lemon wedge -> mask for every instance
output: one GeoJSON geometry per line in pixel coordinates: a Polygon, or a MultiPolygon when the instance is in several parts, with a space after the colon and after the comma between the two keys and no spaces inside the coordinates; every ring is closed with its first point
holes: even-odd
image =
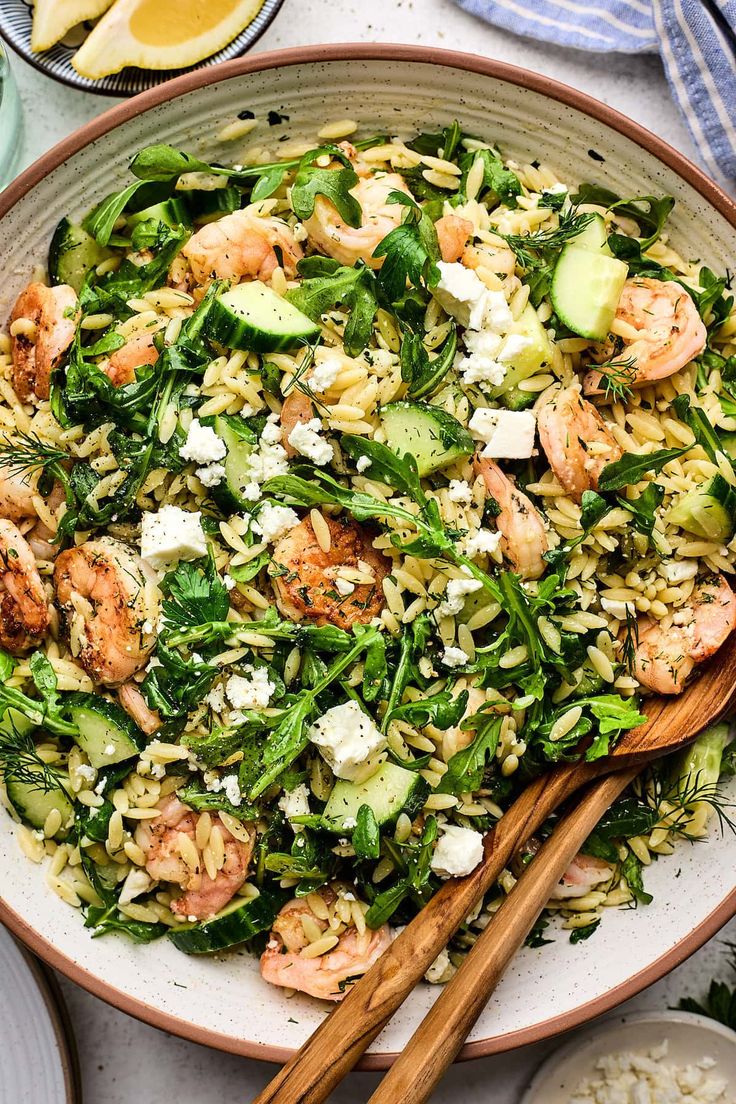
{"type": "Polygon", "coordinates": [[[33,11],[31,47],[34,52],[40,52],[49,49],[63,38],[75,26],[84,21],[99,18],[110,6],[113,0],[36,0],[33,11]]]}
{"type": "Polygon", "coordinates": [[[96,26],[72,59],[72,65],[79,74],[93,80],[116,73],[127,65],[152,70],[165,70],[192,66],[222,49],[238,35],[254,18],[263,5],[263,0],[137,0],[118,0],[96,26]]]}

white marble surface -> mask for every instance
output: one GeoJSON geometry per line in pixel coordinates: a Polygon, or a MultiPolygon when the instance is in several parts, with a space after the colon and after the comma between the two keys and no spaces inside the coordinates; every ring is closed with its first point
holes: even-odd
{"type": "MultiPolygon", "coordinates": [[[[347,0],[287,0],[280,16],[255,48],[259,51],[309,43],[343,41],[392,41],[435,45],[479,53],[540,71],[584,90],[617,107],[690,156],[694,156],[693,144],[671,100],[659,60],[654,57],[605,57],[562,51],[500,32],[459,11],[450,0],[374,0],[369,4],[347,0]]],[[[200,1104],[208,1100],[249,1100],[273,1073],[272,1067],[225,1055],[165,1035],[109,1008],[62,978],[62,984],[77,1034],[87,1104],[148,1104],[175,1096],[178,1104],[200,1104]]],[[[51,82],[13,57],[24,107],[25,133],[20,163],[22,168],[65,135],[114,103],[111,99],[77,92],[51,82]]],[[[537,1064],[555,1044],[543,1045],[454,1067],[434,1099],[442,1103],[479,1104],[493,1098],[495,1104],[515,1104],[537,1064]]],[[[714,972],[726,976],[723,938],[736,939],[736,923],[679,969],[629,1004],[632,1008],[664,1009],[686,993],[701,994],[714,972]]],[[[355,1074],[332,1098],[339,1104],[366,1098],[379,1078],[375,1074],[355,1074]]]]}

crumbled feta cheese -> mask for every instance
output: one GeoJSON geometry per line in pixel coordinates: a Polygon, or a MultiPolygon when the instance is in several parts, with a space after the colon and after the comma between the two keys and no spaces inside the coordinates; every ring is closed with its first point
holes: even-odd
{"type": "Polygon", "coordinates": [[[215,770],[204,772],[204,776],[205,787],[208,792],[219,793],[224,793],[229,802],[234,806],[239,806],[242,801],[242,795],[239,787],[237,774],[231,773],[220,777],[215,770]]]}
{"type": "Polygon", "coordinates": [[[627,615],[636,615],[636,607],[634,602],[630,602],[608,599],[601,596],[600,601],[602,609],[607,613],[620,620],[626,620],[627,615]]]}
{"type": "Polygon", "coordinates": [[[94,791],[97,795],[102,796],[107,782],[107,779],[103,776],[97,783],[94,788],[94,791]]]}
{"type": "Polygon", "coordinates": [[[698,569],[698,565],[697,560],[684,560],[680,561],[670,560],[663,560],[661,566],[661,571],[667,581],[671,585],[676,585],[693,578],[697,575],[698,569]]]}
{"type": "Polygon", "coordinates": [[[226,709],[225,691],[223,685],[217,685],[211,689],[205,699],[208,706],[216,713],[221,713],[226,709]]]}
{"type": "MultiPolygon", "coordinates": [[[[477,336],[485,340],[474,343],[479,347],[467,356],[457,358],[455,367],[462,374],[463,382],[467,385],[478,383],[487,383],[495,387],[500,386],[503,382],[507,369],[486,349],[497,348],[500,342],[496,335],[482,333],[477,336]]],[[[469,347],[467,339],[471,337],[471,331],[466,331],[466,343],[469,347]]]]}
{"type": "Polygon", "coordinates": [[[309,378],[309,385],[312,391],[319,394],[326,392],[333,385],[341,370],[342,364],[338,357],[328,355],[322,361],[315,365],[309,378]]]}
{"type": "Polygon", "coordinates": [[[567,193],[568,189],[566,185],[560,182],[557,182],[549,188],[543,188],[542,194],[548,194],[555,195],[567,193]]]}
{"type": "Polygon", "coordinates": [[[277,444],[281,442],[282,438],[282,429],[279,422],[278,415],[272,413],[267,419],[262,431],[261,437],[261,441],[270,444],[277,444]]]}
{"type": "Polygon", "coordinates": [[[517,356],[523,351],[532,345],[532,341],[529,338],[519,334],[508,334],[498,355],[498,360],[504,364],[512,363],[517,356]]]}
{"type": "Polygon", "coordinates": [[[276,542],[298,524],[300,519],[293,509],[269,502],[265,502],[252,522],[252,529],[262,536],[263,540],[268,543],[276,542]]]}
{"type": "Polygon", "coordinates": [[[354,592],[355,588],[355,584],[338,576],[335,580],[335,587],[338,593],[342,596],[347,596],[354,592]]]}
{"type": "Polygon", "coordinates": [[[226,696],[233,707],[238,710],[251,709],[262,709],[267,707],[276,688],[274,683],[268,678],[268,669],[264,666],[259,667],[245,666],[245,675],[232,675],[228,680],[225,687],[226,696]]]}
{"type": "Polygon", "coordinates": [[[97,772],[92,766],[85,764],[79,764],[76,768],[76,774],[83,780],[88,783],[94,782],[97,776],[97,772]]]}
{"type": "Polygon", "coordinates": [[[227,449],[224,442],[211,427],[202,425],[198,418],[194,418],[189,427],[186,440],[179,450],[179,455],[182,459],[195,462],[201,465],[206,465],[224,459],[227,454],[227,449]]]}
{"type": "MultiPolygon", "coordinates": [[[[297,786],[292,790],[284,793],[281,797],[278,803],[279,808],[284,814],[286,819],[290,820],[294,817],[299,816],[309,815],[310,811],[309,802],[309,791],[307,785],[303,783],[297,786]]],[[[294,830],[302,830],[302,825],[294,825],[294,830]]]]}
{"type": "Polygon", "coordinates": [[[356,462],[356,468],[359,473],[365,472],[371,465],[371,459],[367,456],[363,455],[358,458],[356,462]]]}
{"type": "Polygon", "coordinates": [[[378,756],[387,746],[386,738],[353,699],[345,703],[331,708],[309,729],[308,737],[320,750],[323,757],[337,777],[356,782],[363,781],[375,772],[379,764],[378,756]]]}
{"type": "Polygon", "coordinates": [[[153,884],[152,879],[145,870],[137,867],[133,867],[125,879],[122,886],[118,901],[118,905],[128,905],[137,897],[148,891],[153,884]]]}
{"type": "Polygon", "coordinates": [[[321,422],[319,418],[313,418],[306,422],[297,424],[292,430],[288,438],[289,444],[298,452],[309,459],[318,466],[323,466],[332,460],[334,452],[333,446],[320,436],[321,422]]]}
{"type": "Polygon", "coordinates": [[[227,573],[223,575],[223,583],[229,593],[236,587],[237,583],[235,579],[231,575],[227,573]]]}
{"type": "Polygon", "coordinates": [[[243,406],[239,412],[241,417],[246,418],[252,417],[257,413],[256,409],[249,402],[245,402],[243,406]]]}
{"type": "Polygon", "coordinates": [[[470,325],[471,314],[478,309],[478,305],[483,302],[487,289],[474,271],[457,262],[448,263],[439,260],[437,266],[440,272],[440,278],[432,293],[447,313],[454,317],[466,328],[470,325]]]}
{"type": "Polygon", "coordinates": [[[453,502],[464,505],[469,505],[472,500],[472,489],[469,483],[463,480],[451,480],[447,492],[448,498],[453,502]]]}
{"type": "Polygon", "coordinates": [[[357,822],[356,818],[352,817],[344,817],[342,825],[343,829],[348,830],[352,830],[357,826],[357,822]]]}
{"type": "Polygon", "coordinates": [[[462,612],[466,596],[479,590],[483,584],[474,578],[467,579],[451,579],[448,583],[443,601],[437,606],[437,613],[439,617],[454,616],[462,612]]]}
{"type": "Polygon", "coordinates": [[[724,1078],[710,1074],[716,1063],[706,1056],[698,1062],[687,1066],[676,1066],[666,1060],[668,1047],[666,1042],[646,1052],[621,1052],[600,1057],[596,1063],[596,1075],[580,1082],[571,1098],[571,1104],[665,1104],[682,1104],[686,1101],[690,1104],[727,1104],[725,1094],[729,1084],[724,1078]]]}
{"type": "Polygon", "coordinates": [[[288,460],[286,451],[281,443],[282,431],[278,421],[278,415],[271,414],[263,428],[258,448],[252,452],[248,458],[247,484],[242,489],[243,496],[250,501],[258,501],[261,496],[260,485],[269,479],[288,473],[288,460]]]}
{"type": "Polygon", "coordinates": [[[469,659],[468,654],[463,649],[458,647],[449,646],[444,649],[441,659],[445,666],[449,668],[454,668],[463,666],[468,663],[469,659]]]}
{"type": "Polygon", "coordinates": [[[443,827],[437,841],[431,860],[431,869],[442,878],[468,875],[481,861],[483,856],[483,836],[474,830],[448,824],[443,827]]]}
{"type": "Polygon", "coordinates": [[[536,419],[533,411],[515,411],[478,408],[469,421],[469,429],[475,438],[485,442],[486,446],[482,451],[483,456],[498,458],[523,459],[533,455],[536,426],[536,419]]]}
{"type": "Polygon", "coordinates": [[[144,513],[142,519],[141,544],[141,556],[154,570],[163,569],[180,560],[192,560],[207,554],[207,545],[201,522],[201,513],[197,511],[186,511],[174,505],[163,505],[157,513],[144,513]]]}
{"type": "Polygon", "coordinates": [[[425,980],[432,984],[439,984],[448,980],[451,975],[452,967],[447,949],[445,948],[440,953],[433,963],[430,966],[424,975],[425,980]]]}
{"type": "Polygon", "coordinates": [[[225,465],[218,463],[212,463],[197,469],[195,474],[205,488],[209,488],[217,486],[224,480],[226,474],[225,465]]]}
{"type": "Polygon", "coordinates": [[[472,328],[479,329],[490,329],[493,333],[500,334],[506,333],[513,324],[513,316],[502,291],[487,291],[485,297],[483,319],[482,324],[472,328]]]}
{"type": "Polygon", "coordinates": [[[482,528],[468,534],[462,541],[462,553],[473,560],[484,554],[489,555],[495,555],[499,547],[502,537],[500,532],[482,528]]]}

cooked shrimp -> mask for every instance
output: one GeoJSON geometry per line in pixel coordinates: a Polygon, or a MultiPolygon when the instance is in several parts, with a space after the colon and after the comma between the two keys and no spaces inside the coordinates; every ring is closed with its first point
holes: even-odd
{"type": "Polygon", "coordinates": [[[500,469],[492,460],[476,455],[474,463],[475,471],[483,476],[488,492],[497,501],[500,511],[495,519],[498,531],[502,534],[501,546],[504,556],[524,579],[536,579],[542,575],[546,567],[543,555],[548,549],[548,541],[541,516],[531,502],[500,469]]]}
{"type": "Polygon", "coordinates": [[[21,654],[37,644],[49,628],[49,614],[46,593],[32,552],[27,542],[13,522],[0,518],[0,645],[13,654],[21,654]]]}
{"type": "MultiPolygon", "coordinates": [[[[273,925],[269,941],[260,961],[262,978],[271,984],[298,990],[320,999],[340,1002],[346,994],[349,981],[365,974],[391,944],[390,928],[386,923],[376,930],[366,929],[362,935],[352,926],[346,928],[337,937],[337,944],[325,953],[315,957],[307,957],[303,953],[310,943],[302,923],[303,918],[328,935],[328,921],[316,917],[306,899],[293,899],[283,906],[273,925]]],[[[328,905],[336,899],[331,890],[322,890],[320,894],[328,905]]]]}
{"type": "Polygon", "coordinates": [[[600,473],[607,464],[620,458],[623,452],[595,407],[582,397],[577,387],[572,386],[558,392],[537,411],[537,421],[540,440],[550,466],[561,485],[580,503],[584,490],[596,490],[600,473]]]}
{"type": "Polygon", "coordinates": [[[303,223],[310,241],[317,249],[336,259],[342,264],[351,267],[361,260],[372,269],[379,269],[383,263],[383,257],[374,258],[373,253],[381,241],[401,223],[404,210],[403,204],[387,202],[389,194],[394,191],[410,192],[402,177],[394,172],[359,179],[350,192],[358,201],[362,209],[361,226],[354,228],[347,225],[329,200],[319,194],[316,198],[313,215],[303,223]]]}
{"type": "Polygon", "coordinates": [[[154,343],[154,333],[147,332],[139,334],[131,339],[123,346],[111,355],[109,360],[101,362],[99,367],[109,378],[115,387],[119,387],[134,382],[136,369],[145,365],[153,365],[158,359],[160,354],[154,343]]]}
{"type": "Polygon", "coordinates": [[[639,621],[637,642],[634,654],[634,675],[642,685],[659,694],[680,694],[685,688],[686,682],[696,665],[716,653],[736,626],[736,596],[723,575],[713,575],[694,588],[688,606],[677,611],[669,628],[664,628],[643,618],[639,621]]]}
{"type": "Polygon", "coordinates": [[[295,386],[290,390],[283,403],[280,415],[280,423],[282,430],[282,443],[288,457],[292,458],[298,455],[298,451],[290,444],[288,439],[290,434],[297,425],[304,424],[312,420],[315,416],[313,405],[311,400],[305,393],[295,386]]]}
{"type": "Polygon", "coordinates": [[[467,243],[473,232],[473,224],[468,220],[455,215],[446,215],[438,219],[435,225],[442,261],[449,263],[456,262],[464,255],[467,243]]]}
{"type": "MultiPolygon", "coordinates": [[[[15,473],[9,469],[0,467],[0,517],[18,522],[37,517],[36,506],[34,500],[37,492],[28,480],[28,476],[15,473]]],[[[34,556],[38,559],[51,560],[58,554],[59,549],[52,541],[54,534],[42,520],[38,519],[29,531],[24,532],[34,556]]],[[[64,500],[64,491],[59,483],[55,483],[46,500],[51,510],[55,511],[64,500]]]]}
{"type": "Polygon", "coordinates": [[[153,626],[157,623],[160,598],[155,575],[149,566],[125,544],[106,535],[61,553],[57,560],[54,575],[58,603],[65,617],[73,653],[93,680],[108,686],[115,686],[127,681],[145,665],[155,645],[156,638],[153,626]]]}
{"type": "Polygon", "coordinates": [[[474,270],[485,268],[504,280],[504,288],[508,296],[511,286],[520,286],[520,281],[516,280],[514,285],[510,282],[515,278],[516,256],[509,247],[496,247],[488,244],[480,246],[467,246],[462,255],[461,261],[464,266],[474,270]]]}
{"type": "Polygon", "coordinates": [[[179,801],[173,794],[161,803],[159,817],[140,825],[135,834],[136,843],[146,853],[146,870],[152,878],[162,882],[171,882],[183,888],[185,892],[170,904],[171,911],[179,916],[199,920],[213,916],[227,904],[246,880],[255,844],[256,831],[250,828],[248,842],[235,839],[217,814],[208,814],[211,818],[210,841],[216,828],[223,840],[222,864],[213,878],[207,873],[197,840],[197,829],[201,816],[179,801]]]}
{"type": "Polygon", "coordinates": [[[557,900],[571,899],[584,896],[597,886],[607,882],[614,876],[614,866],[598,858],[580,852],[575,857],[551,894],[552,899],[557,900]]]}
{"type": "Polygon", "coordinates": [[[277,596],[277,604],[284,615],[296,621],[306,617],[320,624],[332,623],[347,630],[356,622],[366,624],[379,614],[384,604],[382,584],[391,567],[384,556],[373,548],[370,533],[349,517],[332,518],[322,515],[330,533],[331,543],[327,553],[320,546],[309,518],[305,518],[278,542],[274,549],[273,564],[284,571],[273,578],[277,596]],[[341,568],[357,569],[373,576],[371,582],[343,582],[339,574],[341,568]]]}
{"type": "MultiPolygon", "coordinates": [[[[636,331],[636,336],[622,337],[623,348],[619,353],[611,341],[601,347],[600,356],[607,361],[614,355],[618,358],[632,358],[634,375],[630,386],[643,386],[650,382],[665,378],[677,372],[704,351],[707,333],[694,301],[682,285],[675,281],[663,281],[639,275],[626,281],[617,307],[616,318],[636,331]]],[[[598,388],[601,374],[593,369],[585,378],[585,389],[588,394],[598,388]]]]}
{"type": "Polygon", "coordinates": [[[36,282],[28,285],[17,299],[10,318],[11,325],[21,319],[35,323],[35,335],[19,333],[12,338],[13,385],[20,398],[26,402],[34,393],[40,400],[49,398],[50,378],[75,336],[77,295],[69,285],[61,285],[51,288],[36,282]]]}
{"type": "Polygon", "coordinates": [[[302,258],[302,251],[289,226],[280,219],[273,217],[259,217],[245,210],[239,210],[199,229],[182,249],[181,254],[188,259],[195,280],[201,285],[212,278],[227,279],[243,277],[265,281],[270,279],[275,269],[281,264],[287,276],[292,277],[296,272],[296,263],[302,258]]]}
{"type": "Polygon", "coordinates": [[[134,682],[127,682],[118,688],[117,694],[120,703],[123,708],[146,735],[151,735],[163,724],[159,712],[150,710],[143,695],[134,682]]]}

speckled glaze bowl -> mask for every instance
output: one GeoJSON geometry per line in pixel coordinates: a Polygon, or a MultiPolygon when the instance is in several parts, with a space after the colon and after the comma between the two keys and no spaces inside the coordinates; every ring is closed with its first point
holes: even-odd
{"type": "MultiPolygon", "coordinates": [[[[339,45],[270,53],[187,75],[109,111],[54,148],[0,195],[0,317],[6,317],[16,294],[45,254],[51,233],[63,214],[79,215],[126,180],[126,164],[142,145],[166,141],[209,159],[234,157],[237,151],[218,146],[215,137],[223,124],[245,109],[273,120],[251,136],[275,150],[281,137],[313,137],[324,122],[348,116],[359,121],[363,134],[381,130],[408,136],[420,129],[443,127],[457,117],[465,130],[493,140],[517,160],[546,160],[568,181],[596,180],[625,196],[667,192],[677,198],[670,233],[680,251],[723,271],[736,259],[736,206],[693,165],[653,135],[597,101],[542,76],[476,56],[403,46],[339,45]]],[[[129,1013],[176,1034],[235,1053],[276,1061],[283,1061],[321,1021],[327,1007],[299,994],[291,999],[261,981],[256,960],[237,952],[223,959],[185,957],[165,940],[142,948],[115,936],[91,940],[78,914],[47,890],[42,872],[20,854],[10,818],[0,811],[0,918],[41,957],[98,996],[129,1013]]],[[[466,1058],[497,1052],[547,1037],[602,1013],[665,974],[714,934],[736,911],[736,837],[715,834],[705,845],[683,847],[647,871],[647,889],[655,895],[653,905],[635,910],[610,910],[593,939],[573,947],[561,932],[552,945],[521,951],[475,1028],[462,1054],[466,1058]]],[[[427,1010],[437,990],[422,984],[372,1047],[363,1064],[376,1069],[389,1065],[427,1010]]]]}

